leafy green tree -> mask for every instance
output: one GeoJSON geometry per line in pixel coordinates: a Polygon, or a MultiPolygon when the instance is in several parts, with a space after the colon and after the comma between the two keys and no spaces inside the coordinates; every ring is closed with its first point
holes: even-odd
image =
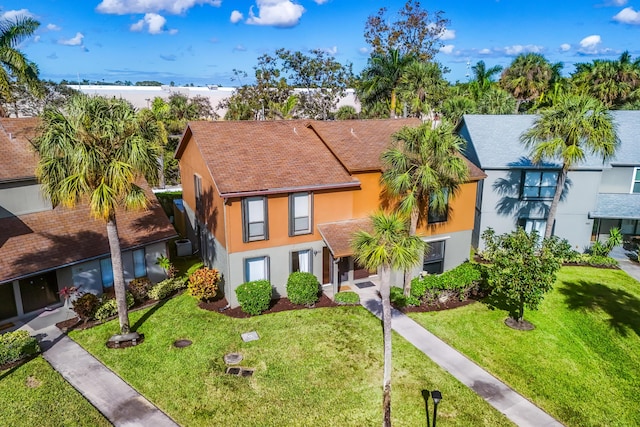
{"type": "Polygon", "coordinates": [[[491,264],[488,270],[488,279],[493,294],[503,298],[510,308],[510,316],[519,326],[523,324],[525,307],[532,310],[537,310],[546,293],[551,290],[556,279],[556,274],[561,266],[562,241],[554,238],[541,239],[537,231],[527,232],[521,226],[514,232],[497,235],[490,227],[482,235],[486,249],[482,254],[491,264]]]}
{"type": "MultiPolygon", "coordinates": [[[[40,23],[32,18],[28,17],[18,17],[14,20],[0,19],[0,96],[3,100],[3,104],[14,102],[12,87],[16,84],[21,87],[26,87],[31,94],[38,95],[42,95],[42,90],[38,75],[39,71],[35,63],[29,61],[23,53],[17,49],[21,42],[33,35],[40,23]]],[[[6,111],[0,111],[1,116],[6,116],[6,111]]]]}
{"type": "Polygon", "coordinates": [[[552,65],[543,55],[535,53],[525,53],[517,56],[507,68],[503,72],[500,79],[500,83],[501,87],[511,93],[517,101],[516,104],[515,114],[519,111],[521,104],[527,102],[531,102],[543,95],[551,86],[554,80],[558,79],[562,64],[556,64],[552,65]]]}
{"type": "Polygon", "coordinates": [[[380,270],[380,292],[382,303],[383,336],[384,344],[383,402],[383,426],[391,426],[391,384],[392,352],[391,333],[392,329],[391,318],[390,289],[391,269],[402,270],[409,269],[418,264],[424,249],[424,242],[418,237],[409,235],[406,222],[402,216],[396,213],[387,214],[383,213],[375,213],[371,218],[373,227],[371,232],[360,230],[353,237],[352,244],[355,260],[369,270],[380,270]]]}
{"type": "Polygon", "coordinates": [[[511,94],[497,87],[491,87],[481,94],[477,102],[477,112],[480,114],[512,114],[516,105],[516,101],[511,94]]]}
{"type": "Polygon", "coordinates": [[[50,107],[45,109],[41,117],[42,121],[40,134],[33,142],[39,157],[36,173],[44,193],[51,201],[54,206],[61,205],[71,207],[83,202],[88,202],[92,216],[105,221],[112,262],[115,292],[121,334],[130,331],[120,244],[116,220],[116,207],[128,209],[143,209],[148,205],[144,190],[136,184],[143,177],[153,181],[157,173],[157,160],[159,148],[156,143],[158,130],[156,120],[147,120],[137,115],[131,104],[122,99],[111,99],[76,94],[63,108],[50,107]]]}
{"type": "Polygon", "coordinates": [[[408,56],[424,61],[428,61],[434,58],[442,44],[441,40],[449,21],[443,17],[444,11],[430,12],[422,8],[419,1],[413,0],[408,0],[402,9],[398,11],[396,20],[392,22],[388,15],[386,7],[380,8],[376,15],[372,15],[367,18],[364,36],[365,40],[371,47],[373,55],[386,55],[389,51],[397,50],[401,57],[408,56]]]}
{"type": "Polygon", "coordinates": [[[442,103],[442,112],[448,120],[457,126],[461,121],[464,114],[473,114],[477,112],[478,107],[475,101],[471,97],[463,95],[455,95],[448,98],[442,103]]]}
{"type": "Polygon", "coordinates": [[[389,118],[397,117],[398,109],[397,95],[401,80],[407,66],[416,59],[411,56],[402,55],[399,50],[395,49],[383,54],[374,53],[369,59],[367,67],[362,71],[357,90],[358,97],[365,108],[380,102],[388,105],[389,118]]]}
{"type": "MultiPolygon", "coordinates": [[[[457,194],[461,186],[469,178],[469,169],[461,153],[465,141],[456,134],[452,125],[446,121],[437,126],[430,122],[426,122],[417,127],[404,127],[393,135],[393,145],[382,153],[381,158],[383,165],[381,181],[385,190],[397,204],[397,210],[410,219],[409,236],[415,236],[419,224],[427,221],[429,209],[441,213],[447,212],[449,199],[457,194]]],[[[404,296],[410,296],[411,284],[410,271],[405,271],[404,296]]]]}
{"type": "Polygon", "coordinates": [[[531,150],[532,161],[537,162],[559,160],[562,164],[552,201],[549,210],[544,237],[547,238],[551,236],[554,221],[563,188],[565,184],[568,172],[572,167],[584,161],[588,154],[599,156],[606,160],[614,155],[619,142],[612,117],[604,104],[596,99],[586,95],[562,95],[555,105],[542,111],[540,115],[536,118],[531,128],[524,132],[520,138],[522,143],[531,150]]]}
{"type": "Polygon", "coordinates": [[[336,111],[334,115],[336,120],[345,120],[356,119],[359,117],[357,112],[355,108],[353,106],[349,105],[343,105],[336,111]]]}
{"type": "Polygon", "coordinates": [[[448,84],[445,79],[444,81],[442,68],[438,63],[430,62],[413,61],[406,66],[401,76],[398,89],[399,97],[407,107],[409,115],[420,117],[426,113],[432,113],[438,110],[447,94],[448,84]]]}
{"type": "Polygon", "coordinates": [[[494,86],[493,77],[502,71],[502,66],[497,65],[487,69],[484,61],[480,60],[473,67],[472,65],[473,78],[469,84],[470,91],[475,101],[477,101],[488,91],[494,86]]]}
{"type": "Polygon", "coordinates": [[[59,84],[52,81],[41,81],[38,93],[33,93],[26,84],[15,81],[10,82],[10,89],[11,95],[6,99],[0,95],[0,98],[3,102],[3,109],[6,116],[14,115],[17,117],[35,117],[42,113],[45,106],[60,106],[64,104],[70,96],[79,92],[71,87],[63,84],[59,84]]]}

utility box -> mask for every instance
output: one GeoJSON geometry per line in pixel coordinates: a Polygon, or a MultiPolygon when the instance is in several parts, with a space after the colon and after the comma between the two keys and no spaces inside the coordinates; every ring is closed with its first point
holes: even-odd
{"type": "Polygon", "coordinates": [[[193,253],[191,240],[187,239],[180,239],[175,242],[176,248],[176,252],[177,256],[189,256],[193,253]]]}

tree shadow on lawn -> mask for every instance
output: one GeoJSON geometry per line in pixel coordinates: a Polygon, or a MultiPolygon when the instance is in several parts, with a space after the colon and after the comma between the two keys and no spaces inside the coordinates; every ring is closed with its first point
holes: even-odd
{"type": "MultiPolygon", "coordinates": [[[[487,306],[491,310],[501,310],[507,312],[509,317],[517,320],[519,312],[519,307],[507,298],[504,293],[494,290],[489,292],[487,296],[481,299],[481,302],[487,306]]],[[[524,312],[526,317],[527,310],[526,307],[524,312]]]]}
{"type": "Polygon", "coordinates": [[[608,323],[619,334],[624,337],[628,337],[630,329],[640,338],[640,299],[624,290],[620,289],[612,289],[599,283],[595,283],[583,280],[571,282],[567,282],[561,287],[557,289],[564,295],[569,309],[574,310],[585,309],[583,310],[593,311],[600,309],[609,315],[608,323]]]}

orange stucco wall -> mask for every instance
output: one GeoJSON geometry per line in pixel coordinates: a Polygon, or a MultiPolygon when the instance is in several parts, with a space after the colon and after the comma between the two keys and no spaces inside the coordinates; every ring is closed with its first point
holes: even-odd
{"type": "Polygon", "coordinates": [[[344,190],[340,191],[313,192],[313,215],[312,219],[313,233],[289,237],[289,220],[288,195],[271,195],[267,197],[268,203],[268,220],[269,240],[249,242],[243,242],[242,225],[242,199],[230,199],[227,203],[227,211],[229,244],[227,248],[229,253],[239,252],[262,249],[270,247],[309,242],[321,240],[321,236],[317,230],[316,224],[345,220],[353,218],[353,197],[352,192],[357,190],[344,190]]]}
{"type": "Polygon", "coordinates": [[[196,205],[194,183],[194,174],[200,175],[202,184],[202,212],[198,212],[198,218],[203,222],[207,224],[209,230],[212,231],[217,241],[224,247],[226,247],[226,240],[224,226],[224,211],[225,207],[223,199],[220,197],[198,148],[194,141],[187,141],[187,145],[183,152],[179,162],[184,202],[195,212],[196,205]]]}

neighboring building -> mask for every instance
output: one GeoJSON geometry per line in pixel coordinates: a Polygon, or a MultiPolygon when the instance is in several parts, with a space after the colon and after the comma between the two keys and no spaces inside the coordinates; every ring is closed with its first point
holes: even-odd
{"type": "MultiPolygon", "coordinates": [[[[356,229],[369,227],[369,215],[379,209],[382,201],[380,179],[381,170],[380,155],[390,144],[392,134],[404,126],[418,126],[419,119],[398,119],[394,120],[346,121],[256,121],[190,122],[176,151],[181,171],[185,214],[188,218],[188,235],[207,264],[216,267],[223,273],[225,294],[230,304],[237,305],[235,288],[246,281],[268,278],[274,287],[276,296],[286,296],[286,279],[292,271],[311,271],[323,285],[332,285],[335,293],[341,284],[367,280],[373,274],[354,263],[350,246],[351,235],[356,229]]],[[[421,269],[439,272],[456,266],[469,257],[477,182],[485,175],[470,163],[472,170],[471,179],[450,202],[449,216],[442,216],[420,231],[432,245],[421,269]]],[[[401,274],[394,278],[401,285],[401,274]]]]}
{"type": "MultiPolygon", "coordinates": [[[[104,221],[92,219],[87,206],[68,209],[60,206],[53,208],[41,193],[41,188],[34,175],[37,159],[29,141],[35,136],[38,120],[34,118],[0,119],[0,239],[0,321],[9,321],[60,303],[59,290],[68,286],[78,287],[81,291],[99,294],[113,285],[109,248],[104,221]]],[[[126,280],[147,275],[152,281],[161,281],[166,275],[156,263],[157,256],[166,255],[167,240],[176,236],[175,231],[146,183],[145,190],[152,201],[150,209],[144,212],[132,212],[118,211],[117,216],[126,280]]]]}
{"type": "MultiPolygon", "coordinates": [[[[530,151],[520,142],[520,135],[533,125],[536,115],[465,115],[459,130],[460,135],[468,141],[466,156],[488,175],[482,183],[476,208],[476,222],[474,230],[474,247],[484,247],[480,237],[481,233],[491,226],[499,234],[514,230],[519,225],[530,231],[535,229],[543,234],[561,163],[557,161],[534,165],[529,158],[530,151]]],[[[582,251],[597,239],[606,239],[610,228],[619,226],[625,235],[640,235],[640,127],[640,111],[611,111],[620,141],[615,157],[605,162],[600,158],[590,155],[582,162],[575,165],[569,172],[566,186],[559,204],[552,233],[568,240],[575,249],[582,251]]]]}

